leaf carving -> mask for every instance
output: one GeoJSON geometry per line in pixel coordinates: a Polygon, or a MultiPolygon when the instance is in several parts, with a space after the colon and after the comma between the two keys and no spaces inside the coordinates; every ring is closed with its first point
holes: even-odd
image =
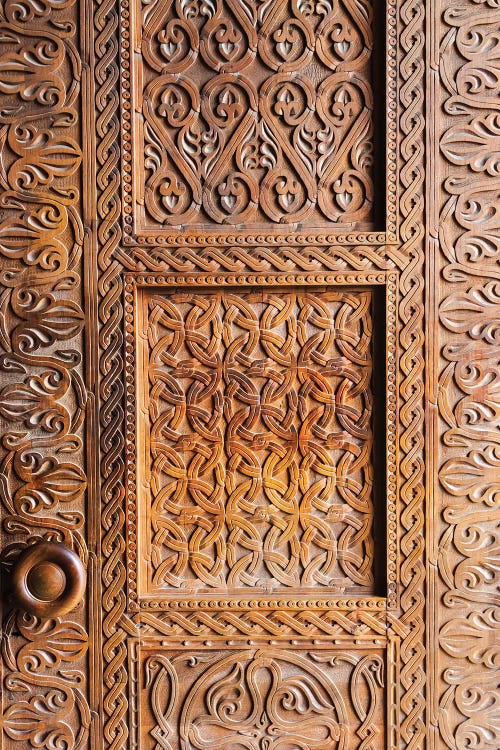
{"type": "Polygon", "coordinates": [[[469,125],[458,125],[449,129],[442,139],[441,144],[443,153],[453,164],[466,165],[476,172],[485,172],[490,175],[495,176],[500,175],[500,114],[491,113],[483,117],[474,118],[469,125]]]}
{"type": "Polygon", "coordinates": [[[69,463],[59,463],[56,458],[48,458],[30,462],[24,465],[20,459],[16,457],[15,465],[17,474],[25,483],[15,492],[14,499],[17,507],[31,514],[36,513],[43,509],[50,509],[61,503],[74,502],[81,497],[86,488],[86,480],[83,471],[76,465],[69,463]]]}
{"type": "Polygon", "coordinates": [[[440,307],[440,319],[449,331],[459,333],[468,333],[474,339],[484,339],[492,343],[500,339],[500,283],[492,282],[480,287],[474,287],[466,292],[462,292],[451,294],[444,299],[440,307]]]}
{"type": "Polygon", "coordinates": [[[64,432],[68,430],[70,419],[66,408],[55,399],[63,397],[69,387],[69,379],[67,375],[61,379],[58,372],[48,371],[39,376],[33,376],[23,384],[7,386],[0,392],[0,414],[10,421],[23,421],[27,427],[40,427],[50,433],[64,432]]]}
{"type": "Polygon", "coordinates": [[[12,334],[12,344],[17,351],[29,353],[35,351],[39,348],[49,346],[55,341],[71,339],[82,330],[84,318],[81,308],[77,303],[71,300],[60,301],[50,294],[43,294],[35,290],[29,290],[24,289],[13,296],[11,304],[16,314],[26,322],[17,325],[12,334]]]}
{"type": "Polygon", "coordinates": [[[70,725],[64,720],[68,707],[68,695],[59,690],[51,690],[45,695],[36,695],[27,701],[18,701],[6,710],[4,714],[4,730],[8,737],[18,742],[28,743],[33,748],[47,748],[47,750],[64,750],[74,747],[75,739],[74,733],[70,725]]]}
{"type": "Polygon", "coordinates": [[[81,152],[75,140],[69,136],[57,136],[53,131],[45,130],[39,130],[33,125],[19,125],[9,131],[9,144],[13,151],[21,157],[10,168],[8,176],[9,183],[13,189],[32,189],[50,184],[57,179],[65,178],[75,173],[81,162],[81,152]]]}
{"type": "Polygon", "coordinates": [[[445,623],[440,632],[440,645],[449,655],[455,658],[466,658],[473,663],[482,663],[491,669],[500,666],[500,613],[498,609],[491,608],[483,612],[473,612],[465,618],[456,618],[445,623]]]}
{"type": "Polygon", "coordinates": [[[88,637],[81,625],[58,618],[46,620],[41,620],[32,616],[25,617],[21,616],[17,619],[18,627],[24,638],[29,641],[21,650],[17,659],[18,668],[23,672],[43,672],[48,668],[59,668],[62,663],[75,662],[84,656],[88,648],[88,637]]]}
{"type": "MultiPolygon", "coordinates": [[[[0,93],[7,95],[18,95],[24,102],[34,102],[45,107],[53,107],[63,102],[66,94],[64,82],[56,72],[64,61],[64,47],[55,36],[43,36],[40,30],[39,35],[43,37],[36,40],[13,31],[6,25],[0,25],[0,42],[9,45],[4,53],[0,57],[0,93]],[[14,51],[11,45],[15,45],[14,51]]],[[[17,102],[16,105],[4,105],[0,111],[0,119],[10,121],[20,111],[17,102]]]]}
{"type": "Polygon", "coordinates": [[[67,215],[65,207],[42,206],[31,211],[28,215],[18,216],[11,216],[0,223],[0,253],[7,259],[22,259],[27,266],[37,265],[43,270],[54,270],[64,267],[67,261],[68,253],[63,243],[58,239],[58,235],[66,229],[67,223],[67,215]]]}
{"type": "Polygon", "coordinates": [[[485,451],[473,451],[465,458],[454,458],[447,461],[443,464],[440,474],[440,481],[447,492],[454,496],[461,496],[466,495],[472,502],[483,503],[489,506],[496,506],[500,501],[500,449],[490,445],[485,451]]]}

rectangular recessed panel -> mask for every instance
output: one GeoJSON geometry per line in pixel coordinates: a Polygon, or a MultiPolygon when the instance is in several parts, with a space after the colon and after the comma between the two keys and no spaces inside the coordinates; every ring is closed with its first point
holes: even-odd
{"type": "Polygon", "coordinates": [[[211,648],[179,650],[161,648],[160,643],[139,648],[136,679],[141,692],[136,707],[138,719],[131,731],[137,732],[142,750],[207,750],[221,748],[232,750],[363,750],[382,750],[384,746],[384,655],[382,651],[295,649],[272,647],[215,650],[211,648]]]}
{"type": "Polygon", "coordinates": [[[143,290],[138,297],[141,337],[135,366],[139,397],[138,454],[141,491],[139,498],[141,593],[156,597],[181,591],[205,592],[298,591],[373,594],[372,399],[372,291],[286,289],[258,291],[224,289],[220,291],[143,290]]]}
{"type": "Polygon", "coordinates": [[[338,226],[372,229],[373,185],[373,141],[372,8],[369,0],[324,0],[320,2],[277,0],[216,0],[156,1],[144,3],[141,11],[137,0],[135,10],[137,29],[137,54],[133,57],[135,106],[136,224],[137,232],[172,228],[275,225],[338,226]]]}

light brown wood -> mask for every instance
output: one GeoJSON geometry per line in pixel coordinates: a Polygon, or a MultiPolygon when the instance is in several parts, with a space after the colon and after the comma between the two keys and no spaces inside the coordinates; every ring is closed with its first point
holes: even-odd
{"type": "Polygon", "coordinates": [[[498,374],[499,136],[499,0],[95,0],[4,0],[0,7],[0,400],[3,745],[6,750],[136,750],[404,750],[499,750],[498,708],[498,374]]]}

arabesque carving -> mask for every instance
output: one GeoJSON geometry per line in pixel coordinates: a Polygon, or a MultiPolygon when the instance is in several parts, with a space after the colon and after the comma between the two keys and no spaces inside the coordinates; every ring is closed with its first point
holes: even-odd
{"type": "Polygon", "coordinates": [[[368,746],[375,750],[384,746],[384,734],[382,729],[383,661],[380,653],[356,654],[344,652],[315,651],[294,653],[273,649],[249,649],[241,651],[176,653],[144,651],[142,670],[139,678],[143,683],[148,699],[142,702],[141,723],[148,732],[143,735],[147,747],[163,746],[176,750],[181,747],[191,750],[205,750],[221,743],[256,750],[274,750],[284,743],[291,743],[306,750],[335,750],[342,747],[353,749],[368,746]]]}
{"type": "Polygon", "coordinates": [[[439,372],[432,373],[436,385],[442,438],[433,468],[441,512],[435,527],[435,553],[440,576],[436,584],[437,597],[432,603],[437,624],[434,643],[440,648],[441,660],[433,665],[441,690],[431,698],[435,721],[447,746],[461,750],[472,745],[491,750],[500,744],[500,700],[498,688],[498,665],[500,656],[498,610],[499,561],[498,502],[500,495],[500,374],[499,328],[500,298],[498,263],[500,255],[499,172],[498,138],[499,134],[498,99],[500,88],[498,63],[500,22],[498,1],[474,2],[462,0],[453,8],[443,8],[442,52],[441,61],[444,119],[439,123],[441,168],[436,189],[440,188],[439,267],[442,283],[439,293],[439,336],[435,344],[440,354],[439,372]]]}
{"type": "Polygon", "coordinates": [[[140,168],[136,181],[136,219],[140,229],[197,225],[234,225],[272,223],[341,224],[369,228],[372,222],[373,178],[372,7],[366,0],[276,1],[266,2],[219,0],[159,0],[132,4],[138,29],[137,54],[131,61],[141,87],[134,92],[135,110],[143,115],[134,135],[134,161],[140,168]]]}
{"type": "Polygon", "coordinates": [[[12,567],[21,551],[40,542],[58,542],[73,550],[82,568],[88,564],[86,513],[85,416],[88,405],[83,359],[82,254],[84,235],[81,194],[80,90],[82,66],[79,54],[79,10],[74,0],[5,0],[0,9],[0,409],[2,438],[0,453],[2,624],[3,685],[2,723],[6,747],[83,749],[89,740],[91,702],[87,664],[88,631],[84,607],[63,617],[44,620],[12,607],[8,590],[12,567]]]}

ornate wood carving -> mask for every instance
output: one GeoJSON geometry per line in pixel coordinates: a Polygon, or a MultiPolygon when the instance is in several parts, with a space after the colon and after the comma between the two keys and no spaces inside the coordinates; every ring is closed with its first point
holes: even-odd
{"type": "MultiPolygon", "coordinates": [[[[129,606],[133,609],[138,597],[143,607],[193,606],[187,595],[222,594],[233,607],[239,596],[253,590],[289,596],[305,608],[308,595],[375,594],[372,527],[373,521],[372,378],[374,291],[366,291],[366,284],[387,285],[386,335],[393,350],[386,353],[390,372],[395,372],[394,274],[340,275],[308,275],[307,284],[319,286],[314,294],[295,286],[306,281],[305,276],[243,276],[237,281],[257,288],[243,292],[233,289],[236,278],[217,276],[218,286],[229,286],[222,292],[187,289],[181,294],[173,289],[181,284],[214,286],[214,276],[127,276],[125,303],[131,321],[126,327],[126,368],[130,372],[127,440],[129,448],[128,481],[129,492],[128,576],[129,606]],[[329,292],[323,285],[334,282],[343,285],[329,292]],[[350,281],[362,284],[361,288],[343,286],[350,281]]],[[[387,380],[383,393],[394,394],[394,382],[387,380]]],[[[388,544],[392,556],[396,536],[389,531],[388,544]]],[[[392,449],[387,460],[388,471],[394,472],[392,449]]],[[[389,406],[386,417],[394,419],[393,407],[389,406]]]]}
{"type": "Polygon", "coordinates": [[[149,411],[149,429],[137,451],[149,463],[137,469],[142,482],[152,490],[137,501],[142,516],[148,503],[148,525],[141,536],[139,559],[151,560],[148,572],[142,570],[144,586],[154,596],[179,587],[197,590],[253,588],[261,591],[300,587],[301,592],[322,587],[337,591],[373,593],[372,406],[372,295],[365,291],[231,291],[221,293],[188,291],[140,295],[136,322],[147,338],[137,356],[138,416],[149,411]]]}
{"type": "MultiPolygon", "coordinates": [[[[5,747],[57,750],[240,746],[270,750],[291,739],[304,748],[435,748],[496,750],[500,743],[497,688],[498,482],[498,157],[498,0],[386,0],[254,0],[3,0],[0,5],[0,383],[2,579],[8,581],[21,552],[54,541],[71,549],[89,575],[87,600],[71,613],[44,619],[17,609],[3,592],[2,724],[5,747]],[[307,380],[293,362],[309,358],[307,380]],[[212,378],[212,358],[220,357],[222,374],[212,378]]],[[[43,594],[41,576],[27,580],[31,590],[43,594]]]]}
{"type": "Polygon", "coordinates": [[[500,131],[497,112],[500,83],[498,64],[500,20],[498,2],[475,3],[460,1],[452,9],[443,7],[443,26],[440,31],[443,116],[439,123],[441,162],[435,216],[440,212],[439,229],[440,254],[435,256],[436,278],[441,277],[440,289],[433,288],[440,324],[439,334],[432,344],[440,354],[439,369],[430,371],[439,411],[438,429],[442,436],[432,466],[437,508],[432,554],[441,574],[435,582],[436,597],[432,603],[435,643],[440,650],[440,663],[431,662],[437,681],[431,700],[433,722],[447,746],[460,749],[472,745],[491,750],[500,744],[500,700],[498,688],[498,615],[499,551],[498,502],[500,495],[499,429],[500,425],[498,325],[500,306],[498,262],[500,243],[498,135],[500,131]]]}
{"type": "MultiPolygon", "coordinates": [[[[274,233],[276,226],[284,226],[289,232],[308,225],[316,234],[320,226],[360,232],[375,228],[373,154],[374,143],[373,90],[376,66],[373,56],[373,2],[347,0],[244,2],[194,0],[190,2],[124,0],[121,6],[123,55],[122,98],[126,110],[123,122],[124,175],[123,184],[125,242],[163,241],[170,228],[193,229],[195,241],[207,231],[215,242],[224,242],[226,235],[213,233],[219,226],[274,233]]],[[[395,163],[392,157],[387,170],[386,217],[382,228],[395,240],[395,163]]],[[[387,64],[387,103],[395,101],[395,67],[387,64]]],[[[385,120],[393,124],[395,112],[389,105],[385,120]]],[[[391,137],[385,144],[392,155],[397,145],[391,137]]],[[[394,17],[388,16],[388,27],[393,31],[394,17]]],[[[377,56],[383,55],[382,36],[377,56]]]]}
{"type": "MultiPolygon", "coordinates": [[[[80,104],[82,69],[79,35],[79,8],[74,0],[4,1],[0,9],[0,185],[0,255],[1,265],[0,328],[1,502],[2,506],[1,551],[2,580],[3,738],[9,747],[84,748],[88,742],[94,696],[88,689],[87,634],[86,608],[82,607],[68,615],[48,619],[13,608],[5,589],[18,554],[39,543],[64,543],[83,568],[89,565],[87,542],[90,530],[86,523],[86,476],[84,418],[90,407],[85,383],[83,326],[82,251],[85,241],[85,210],[81,197],[81,171],[80,104]]],[[[22,585],[36,585],[28,578],[22,585]]]]}
{"type": "Polygon", "coordinates": [[[146,747],[188,748],[192,750],[204,750],[218,744],[255,750],[277,748],[285,743],[309,750],[316,748],[332,750],[341,747],[357,748],[367,745],[375,749],[384,747],[383,712],[384,663],[381,651],[368,652],[301,650],[295,653],[277,648],[253,648],[236,651],[229,647],[222,651],[161,651],[144,641],[138,649],[138,684],[148,697],[140,701],[140,731],[146,747]]]}
{"type": "Polygon", "coordinates": [[[133,104],[143,118],[137,122],[134,143],[137,224],[143,229],[208,224],[297,223],[370,224],[373,197],[372,114],[373,100],[371,87],[372,11],[370,2],[300,2],[207,1],[175,3],[170,0],[133,4],[138,29],[134,65],[137,84],[133,104]]]}

